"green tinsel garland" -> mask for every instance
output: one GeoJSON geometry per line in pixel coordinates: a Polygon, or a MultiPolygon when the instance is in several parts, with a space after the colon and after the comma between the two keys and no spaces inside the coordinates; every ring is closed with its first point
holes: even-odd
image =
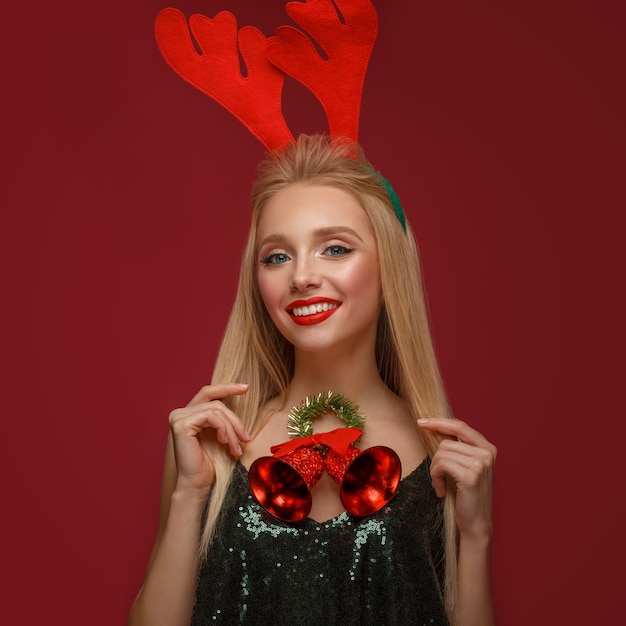
{"type": "Polygon", "coordinates": [[[312,422],[314,418],[330,411],[334,412],[343,423],[345,427],[355,427],[364,430],[365,416],[358,412],[359,407],[354,403],[342,395],[328,391],[328,392],[306,397],[300,405],[292,408],[288,416],[288,433],[291,438],[298,438],[310,436],[314,434],[312,422]]]}

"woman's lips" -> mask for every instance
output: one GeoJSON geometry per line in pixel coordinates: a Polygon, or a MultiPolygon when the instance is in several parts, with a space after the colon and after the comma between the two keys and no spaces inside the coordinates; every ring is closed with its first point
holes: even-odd
{"type": "Polygon", "coordinates": [[[339,307],[340,303],[336,301],[324,298],[313,298],[306,300],[298,300],[293,302],[287,307],[287,311],[294,322],[299,325],[312,325],[320,323],[329,318],[339,307]]]}

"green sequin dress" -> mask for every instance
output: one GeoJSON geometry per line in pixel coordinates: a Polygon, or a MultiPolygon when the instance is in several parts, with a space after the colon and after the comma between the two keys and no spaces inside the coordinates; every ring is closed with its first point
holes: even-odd
{"type": "Polygon", "coordinates": [[[250,492],[245,467],[237,464],[223,507],[214,544],[207,561],[200,569],[192,626],[249,624],[255,626],[336,625],[448,626],[442,598],[442,545],[441,541],[442,507],[430,484],[429,465],[427,459],[402,481],[394,499],[377,513],[365,518],[355,518],[345,512],[327,522],[319,523],[310,519],[291,525],[276,520],[259,506],[250,492]]]}

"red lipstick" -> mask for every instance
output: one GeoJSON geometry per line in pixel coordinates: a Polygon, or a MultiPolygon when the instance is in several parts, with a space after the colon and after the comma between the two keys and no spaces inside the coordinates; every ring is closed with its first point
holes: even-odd
{"type": "Polygon", "coordinates": [[[298,300],[293,302],[287,307],[287,311],[292,319],[296,324],[305,326],[317,324],[322,322],[329,318],[339,307],[340,303],[334,300],[322,297],[315,297],[305,300],[298,300]],[[311,307],[317,305],[323,305],[328,304],[328,309],[308,314],[301,310],[305,307],[311,307]]]}

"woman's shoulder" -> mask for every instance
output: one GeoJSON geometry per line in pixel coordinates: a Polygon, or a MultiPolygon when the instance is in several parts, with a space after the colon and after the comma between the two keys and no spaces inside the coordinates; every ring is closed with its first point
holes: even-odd
{"type": "Polygon", "coordinates": [[[259,409],[252,433],[252,439],[243,446],[243,454],[239,461],[247,468],[259,457],[271,455],[271,447],[287,439],[287,430],[286,428],[288,411],[285,410],[278,398],[272,398],[259,409]]]}
{"type": "Polygon", "coordinates": [[[394,450],[399,457],[402,465],[402,476],[407,477],[424,461],[427,455],[419,431],[416,420],[411,411],[407,402],[398,396],[390,392],[383,401],[371,405],[368,410],[364,434],[358,447],[365,449],[375,446],[385,446],[394,450]]]}

